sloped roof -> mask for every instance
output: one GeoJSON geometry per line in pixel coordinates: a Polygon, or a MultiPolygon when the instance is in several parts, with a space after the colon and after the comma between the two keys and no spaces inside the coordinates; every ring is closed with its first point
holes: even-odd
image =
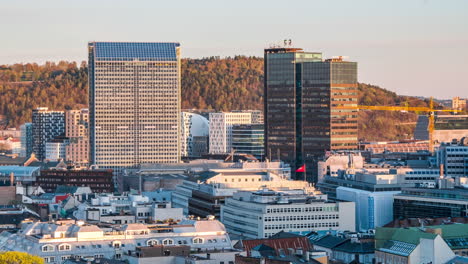
{"type": "Polygon", "coordinates": [[[374,248],[374,244],[373,242],[369,242],[363,243],[352,242],[348,240],[345,243],[341,244],[334,248],[334,250],[350,253],[362,254],[365,253],[373,254],[375,250],[374,248]]]}
{"type": "Polygon", "coordinates": [[[253,250],[261,252],[262,251],[271,251],[275,252],[275,249],[267,245],[263,244],[260,244],[251,249],[253,250]]]}
{"type": "Polygon", "coordinates": [[[335,236],[330,235],[326,235],[316,240],[310,242],[315,246],[316,245],[321,247],[328,248],[333,248],[337,246],[346,242],[347,240],[347,239],[335,236]]]}
{"type": "Polygon", "coordinates": [[[304,237],[303,236],[296,234],[288,232],[282,231],[279,232],[271,236],[270,239],[285,238],[304,237]]]}

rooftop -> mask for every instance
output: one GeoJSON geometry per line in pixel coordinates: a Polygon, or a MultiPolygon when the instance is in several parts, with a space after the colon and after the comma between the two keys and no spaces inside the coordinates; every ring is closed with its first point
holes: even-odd
{"type": "Polygon", "coordinates": [[[176,49],[181,45],[178,43],[157,43],[145,42],[147,43],[139,42],[90,42],[89,45],[95,47],[94,54],[96,60],[131,61],[137,59],[141,61],[176,61],[178,55],[176,49]]]}

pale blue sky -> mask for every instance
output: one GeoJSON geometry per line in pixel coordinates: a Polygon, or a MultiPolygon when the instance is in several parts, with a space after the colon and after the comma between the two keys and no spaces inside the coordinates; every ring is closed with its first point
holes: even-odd
{"type": "Polygon", "coordinates": [[[401,94],[431,96],[446,98],[458,95],[468,98],[468,83],[465,79],[468,75],[468,0],[306,0],[302,1],[286,0],[282,1],[238,0],[194,0],[184,1],[134,0],[130,1],[108,0],[0,0],[0,64],[11,64],[17,62],[37,62],[67,60],[87,60],[86,46],[88,41],[181,41],[183,57],[191,57],[249,55],[262,56],[264,48],[285,38],[292,38],[294,46],[303,48],[308,51],[322,51],[326,57],[345,55],[359,63],[359,81],[376,84],[401,94]]]}

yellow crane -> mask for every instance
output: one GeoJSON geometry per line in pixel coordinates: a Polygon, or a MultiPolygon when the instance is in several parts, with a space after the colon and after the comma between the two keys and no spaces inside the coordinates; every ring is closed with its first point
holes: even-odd
{"type": "Polygon", "coordinates": [[[433,100],[431,96],[429,107],[421,107],[399,106],[377,106],[359,105],[356,107],[360,110],[376,110],[393,111],[397,111],[420,112],[427,112],[429,119],[428,129],[429,135],[429,151],[433,153],[434,147],[433,135],[434,127],[434,112],[461,112],[461,110],[449,109],[434,109],[433,100]]]}

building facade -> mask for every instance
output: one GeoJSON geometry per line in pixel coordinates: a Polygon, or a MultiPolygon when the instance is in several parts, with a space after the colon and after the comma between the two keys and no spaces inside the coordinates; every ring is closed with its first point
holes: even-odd
{"type": "Polygon", "coordinates": [[[444,174],[447,177],[452,177],[456,178],[468,176],[468,136],[459,143],[453,144],[442,144],[436,152],[438,164],[442,165],[444,174]]]}
{"type": "Polygon", "coordinates": [[[20,140],[21,138],[21,147],[20,156],[23,157],[30,157],[32,152],[33,152],[33,132],[32,123],[26,123],[20,126],[21,135],[20,140]]]}
{"type": "Polygon", "coordinates": [[[451,189],[419,188],[403,188],[401,194],[394,195],[394,219],[419,218],[424,218],[429,217],[433,218],[442,217],[468,217],[468,190],[455,188],[451,189]]]}
{"type": "Polygon", "coordinates": [[[223,154],[230,153],[232,149],[232,129],[233,125],[248,124],[252,124],[252,114],[248,112],[223,112],[219,113],[209,113],[209,154],[223,154]]]}
{"type": "Polygon", "coordinates": [[[65,112],[65,118],[66,122],[65,135],[69,140],[69,143],[66,147],[66,161],[71,162],[77,165],[82,165],[86,166],[89,162],[89,109],[82,109],[80,110],[69,110],[65,112]]]}
{"type": "Polygon", "coordinates": [[[317,161],[324,155],[325,151],[357,149],[357,62],[345,62],[342,58],[322,60],[322,53],[305,52],[301,49],[293,48],[272,48],[265,50],[264,56],[265,78],[264,90],[265,138],[265,152],[270,160],[276,158],[290,163],[294,171],[305,163],[311,174],[307,179],[316,183],[317,161]]]}
{"type": "Polygon", "coordinates": [[[467,109],[467,101],[466,99],[462,99],[459,97],[454,97],[452,100],[452,109],[463,110],[463,111],[467,109]]]}
{"type": "Polygon", "coordinates": [[[112,182],[112,170],[107,169],[89,170],[78,170],[56,169],[50,169],[46,170],[41,170],[40,174],[37,178],[36,185],[40,186],[44,191],[51,193],[55,191],[57,187],[62,185],[69,186],[89,186],[93,192],[113,192],[114,188],[112,182]]]}
{"type": "Polygon", "coordinates": [[[204,251],[218,249],[232,249],[231,242],[223,224],[215,220],[203,220],[199,221],[189,220],[182,221],[179,225],[159,225],[127,224],[104,229],[94,225],[87,224],[81,221],[66,220],[53,223],[39,222],[23,224],[21,232],[15,233],[4,232],[0,234],[0,251],[15,251],[26,252],[44,258],[45,263],[61,263],[67,259],[96,258],[122,259],[127,252],[132,251],[137,247],[157,245],[171,246],[184,245],[189,246],[192,251],[204,251]]]}
{"type": "Polygon", "coordinates": [[[45,146],[47,142],[59,136],[63,136],[65,132],[65,117],[63,111],[50,111],[45,107],[39,107],[41,108],[34,109],[32,115],[33,144],[33,151],[35,154],[37,159],[41,161],[45,158],[46,151],[45,146]]]}
{"type": "Polygon", "coordinates": [[[199,147],[195,145],[195,137],[202,137],[207,138],[209,135],[209,124],[207,119],[201,115],[193,113],[187,112],[181,112],[181,157],[199,157],[199,147]]]}
{"type": "Polygon", "coordinates": [[[90,42],[88,46],[89,54],[89,65],[90,141],[91,163],[104,168],[113,168],[117,170],[123,168],[134,167],[142,163],[178,163],[180,158],[180,43],[138,43],[116,42],[90,42]]]}
{"type": "Polygon", "coordinates": [[[46,142],[45,147],[45,159],[49,161],[53,161],[64,160],[66,159],[66,148],[69,143],[69,139],[62,137],[58,137],[46,142]]]}
{"type": "Polygon", "coordinates": [[[332,203],[309,194],[303,190],[274,191],[266,189],[254,192],[244,191],[236,192],[232,198],[227,198],[224,205],[221,208],[221,220],[225,225],[229,233],[235,234],[249,238],[267,238],[281,231],[288,232],[307,232],[319,230],[346,230],[355,231],[354,212],[354,202],[342,202],[332,203]]]}
{"type": "Polygon", "coordinates": [[[260,160],[263,160],[264,156],[264,124],[250,124],[248,125],[234,125],[232,128],[232,148],[238,153],[242,153],[249,154],[255,157],[260,160]]]}

